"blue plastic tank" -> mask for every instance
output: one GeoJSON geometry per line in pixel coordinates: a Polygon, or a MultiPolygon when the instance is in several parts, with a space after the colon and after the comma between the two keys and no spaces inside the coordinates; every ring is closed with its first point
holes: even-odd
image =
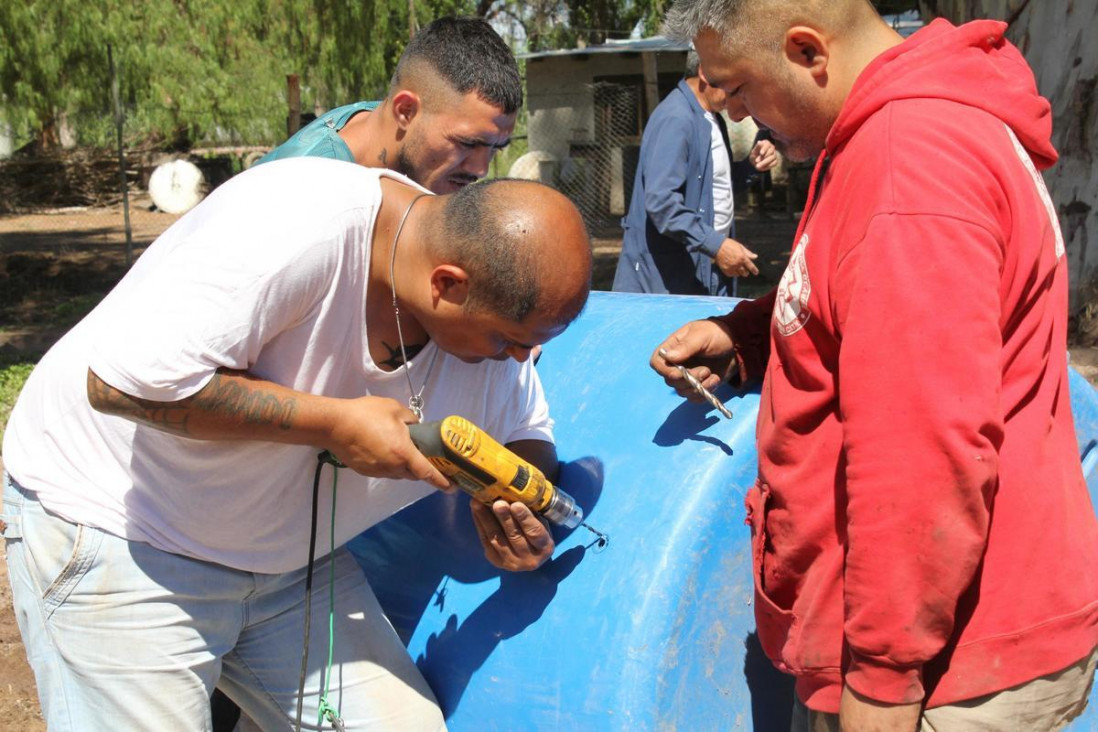
{"type": "MultiPolygon", "coordinates": [[[[537,364],[555,417],[562,486],[585,509],[587,521],[611,537],[605,548],[584,528],[555,533],[559,545],[553,559],[535,573],[513,574],[496,571],[483,558],[464,495],[435,494],[376,526],[355,548],[381,603],[438,698],[451,730],[789,730],[792,680],[772,668],[755,639],[749,534],[742,500],[757,471],[754,433],[759,394],[717,390],[734,417],[726,420],[711,407],[684,402],[646,367],[652,351],[668,334],[687,321],[729,311],[732,299],[594,292],[584,314],[545,350],[537,364]]],[[[1093,503],[1098,492],[1098,393],[1074,371],[1070,383],[1093,503]]],[[[1087,715],[1069,727],[1073,732],[1098,729],[1097,690],[1087,715]]]]}

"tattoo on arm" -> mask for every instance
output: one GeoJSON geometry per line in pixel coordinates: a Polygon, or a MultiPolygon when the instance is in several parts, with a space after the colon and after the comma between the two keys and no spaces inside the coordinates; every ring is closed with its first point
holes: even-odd
{"type": "Polygon", "coordinates": [[[204,389],[192,397],[194,405],[212,413],[238,419],[245,424],[272,425],[284,430],[291,429],[298,402],[293,396],[281,398],[260,388],[250,388],[246,381],[224,379],[219,371],[204,389]]]}
{"type": "Polygon", "coordinates": [[[188,413],[186,408],[188,400],[171,403],[157,402],[134,397],[111,387],[89,370],[87,380],[87,389],[90,403],[98,411],[152,425],[164,431],[179,435],[189,435],[187,423],[188,413]]]}
{"type": "MultiPolygon", "coordinates": [[[[382,361],[378,362],[379,365],[388,367],[392,369],[396,369],[404,363],[404,359],[401,350],[399,346],[395,347],[383,341],[382,344],[389,352],[389,357],[382,361]]],[[[409,360],[413,359],[425,348],[426,344],[416,344],[407,344],[404,349],[407,353],[409,360]]]]}
{"type": "Polygon", "coordinates": [[[88,396],[93,407],[102,412],[131,419],[170,433],[185,436],[193,436],[189,421],[193,412],[200,411],[243,424],[256,425],[272,425],[282,430],[291,429],[298,402],[293,396],[282,398],[259,388],[250,388],[246,381],[224,378],[222,372],[217,372],[210,381],[199,393],[176,402],[160,402],[131,396],[109,386],[89,370],[88,377],[88,396]]]}

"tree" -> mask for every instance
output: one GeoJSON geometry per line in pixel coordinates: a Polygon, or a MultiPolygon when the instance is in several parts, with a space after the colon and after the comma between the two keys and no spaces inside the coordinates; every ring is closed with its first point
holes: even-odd
{"type": "Polygon", "coordinates": [[[9,122],[16,131],[35,130],[40,143],[49,146],[58,144],[60,115],[67,109],[93,103],[90,92],[97,85],[103,88],[105,75],[95,73],[97,40],[93,31],[103,23],[101,8],[74,0],[60,0],[54,3],[0,3],[0,99],[9,122]]]}
{"type": "Polygon", "coordinates": [[[270,16],[264,0],[239,0],[233,4],[214,0],[150,0],[140,3],[118,0],[89,3],[74,0],[31,0],[0,4],[0,98],[13,127],[25,135],[32,132],[44,149],[57,144],[62,120],[75,119],[80,142],[102,145],[109,137],[109,71],[106,49],[111,44],[120,74],[122,95],[130,117],[130,129],[168,139],[181,135],[192,139],[231,130],[238,138],[270,134],[275,106],[281,91],[286,54],[276,33],[278,15],[270,16]]]}
{"type": "Polygon", "coordinates": [[[924,17],[942,16],[956,23],[981,18],[999,19],[1008,22],[1007,36],[1024,54],[1034,71],[1039,91],[1051,102],[1053,117],[1053,143],[1061,155],[1059,162],[1044,175],[1060,217],[1070,269],[1072,310],[1077,314],[1077,332],[1089,343],[1098,342],[1098,217],[1098,174],[1094,162],[1098,152],[1098,51],[1093,43],[1095,30],[1098,26],[1098,0],[1077,0],[1071,3],[1039,3],[1028,0],[921,0],[924,17]]]}
{"type": "Polygon", "coordinates": [[[215,0],[103,0],[95,4],[74,0],[29,0],[0,3],[0,102],[11,125],[24,137],[33,135],[45,149],[57,145],[62,120],[75,119],[79,141],[100,145],[109,139],[109,74],[106,49],[111,44],[120,76],[129,134],[181,140],[275,141],[284,136],[286,73],[300,73],[314,103],[324,105],[383,94],[397,57],[406,40],[407,3],[402,0],[377,0],[357,3],[338,0],[239,0],[230,4],[215,0]]]}

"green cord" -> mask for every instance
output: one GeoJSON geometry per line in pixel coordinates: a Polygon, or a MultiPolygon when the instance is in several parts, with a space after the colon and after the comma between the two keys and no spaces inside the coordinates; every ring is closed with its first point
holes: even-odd
{"type": "Polygon", "coordinates": [[[334,542],[338,474],[338,470],[333,470],[332,509],[330,531],[330,547],[329,562],[330,568],[329,591],[329,636],[327,669],[325,675],[325,688],[320,700],[318,711],[318,726],[322,726],[325,717],[331,722],[339,718],[339,711],[329,705],[327,699],[330,686],[334,644],[334,581],[335,577],[334,556],[335,547],[334,542]]]}

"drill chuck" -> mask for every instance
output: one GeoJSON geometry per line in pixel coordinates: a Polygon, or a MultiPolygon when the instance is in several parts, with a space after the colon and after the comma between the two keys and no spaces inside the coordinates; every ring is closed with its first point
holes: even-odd
{"type": "Polygon", "coordinates": [[[581,524],[584,516],[582,508],[576,504],[574,498],[557,487],[549,503],[541,512],[543,516],[552,523],[568,528],[574,528],[581,524]]]}

